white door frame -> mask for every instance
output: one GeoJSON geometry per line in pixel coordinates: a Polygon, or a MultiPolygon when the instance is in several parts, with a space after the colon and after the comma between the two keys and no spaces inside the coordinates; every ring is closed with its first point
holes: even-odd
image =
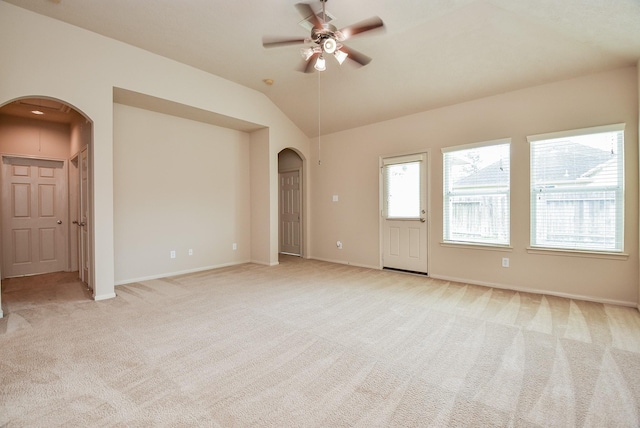
{"type": "Polygon", "coordinates": [[[87,195],[83,194],[83,181],[82,176],[85,172],[88,180],[90,180],[89,158],[89,147],[85,146],[79,151],[71,157],[69,164],[70,175],[69,180],[69,203],[70,205],[69,216],[71,220],[69,236],[71,251],[70,268],[73,270],[78,270],[80,280],[84,282],[89,289],[93,290],[93,288],[90,271],[91,261],[91,236],[88,232],[88,224],[91,218],[90,213],[90,190],[89,181],[85,183],[87,195]],[[85,204],[87,211],[87,216],[85,217],[82,212],[83,204],[85,204]],[[83,164],[83,157],[86,157],[86,165],[83,164]]]}
{"type": "Polygon", "coordinates": [[[278,231],[278,252],[281,253],[281,236],[282,230],[280,230],[282,222],[280,218],[281,214],[280,210],[281,204],[280,198],[281,194],[280,184],[280,177],[282,173],[298,172],[300,190],[299,207],[299,213],[300,217],[299,222],[300,250],[299,256],[303,258],[304,252],[304,225],[303,221],[304,217],[304,205],[303,201],[304,197],[303,174],[303,167],[297,168],[278,171],[278,222],[279,226],[278,231]]]}
{"type": "Polygon", "coordinates": [[[384,263],[383,259],[384,251],[384,205],[384,159],[391,158],[409,156],[420,154],[426,154],[426,169],[425,173],[426,187],[426,197],[424,202],[426,209],[425,218],[426,216],[427,238],[427,266],[425,267],[428,277],[430,256],[431,250],[431,206],[430,202],[432,193],[431,192],[431,150],[427,149],[405,152],[383,155],[379,156],[379,208],[378,212],[379,224],[379,269],[384,269],[384,263]]]}

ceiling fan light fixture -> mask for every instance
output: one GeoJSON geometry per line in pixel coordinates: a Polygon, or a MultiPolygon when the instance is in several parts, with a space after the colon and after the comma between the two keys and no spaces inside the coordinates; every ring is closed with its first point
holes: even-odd
{"type": "Polygon", "coordinates": [[[332,38],[326,38],[323,44],[323,48],[325,52],[329,54],[333,54],[336,51],[337,45],[336,41],[332,38]]]}
{"type": "Polygon", "coordinates": [[[317,71],[324,71],[326,70],[326,66],[324,57],[321,54],[317,59],[315,64],[314,67],[317,71]]]}
{"type": "Polygon", "coordinates": [[[348,55],[348,54],[338,49],[338,50],[335,51],[334,55],[339,64],[342,65],[343,63],[346,59],[348,55]]]}

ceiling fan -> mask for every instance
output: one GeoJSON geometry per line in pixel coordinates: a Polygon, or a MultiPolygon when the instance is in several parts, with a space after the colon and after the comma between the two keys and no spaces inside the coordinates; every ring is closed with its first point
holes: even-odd
{"type": "Polygon", "coordinates": [[[308,3],[299,3],[294,6],[305,20],[309,21],[312,26],[310,37],[287,39],[263,37],[263,47],[268,48],[279,47],[291,45],[313,43],[313,45],[302,49],[301,53],[305,61],[300,71],[308,73],[314,70],[322,71],[326,70],[325,56],[333,55],[341,65],[347,58],[363,66],[373,59],[357,51],[344,45],[344,41],[358,34],[385,27],[380,17],[373,17],[355,24],[345,27],[339,30],[333,25],[327,22],[327,14],[325,10],[325,4],[327,0],[319,0],[322,4],[322,15],[318,16],[308,3]]]}

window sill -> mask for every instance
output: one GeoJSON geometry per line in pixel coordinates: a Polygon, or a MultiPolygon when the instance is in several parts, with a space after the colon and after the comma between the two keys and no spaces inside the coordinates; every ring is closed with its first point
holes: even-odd
{"type": "Polygon", "coordinates": [[[545,248],[536,248],[528,247],[526,251],[530,254],[549,255],[573,257],[581,257],[588,258],[605,259],[625,261],[629,259],[629,254],[625,253],[601,252],[596,251],[574,250],[563,249],[545,248]]]}
{"type": "Polygon", "coordinates": [[[511,252],[513,251],[513,247],[506,245],[488,244],[472,243],[441,241],[440,246],[444,247],[455,248],[459,248],[479,250],[492,251],[511,252]]]}

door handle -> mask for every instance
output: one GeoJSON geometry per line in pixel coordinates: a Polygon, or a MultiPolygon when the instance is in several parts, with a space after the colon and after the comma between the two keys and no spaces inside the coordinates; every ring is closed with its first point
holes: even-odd
{"type": "Polygon", "coordinates": [[[79,222],[76,220],[72,221],[73,224],[75,224],[80,227],[84,227],[86,223],[84,222],[79,222]]]}
{"type": "Polygon", "coordinates": [[[424,223],[425,221],[426,223],[426,219],[424,218],[420,218],[420,221],[424,223]]]}
{"type": "Polygon", "coordinates": [[[62,224],[62,221],[61,220],[57,220],[57,224],[60,224],[58,225],[62,224]]]}

